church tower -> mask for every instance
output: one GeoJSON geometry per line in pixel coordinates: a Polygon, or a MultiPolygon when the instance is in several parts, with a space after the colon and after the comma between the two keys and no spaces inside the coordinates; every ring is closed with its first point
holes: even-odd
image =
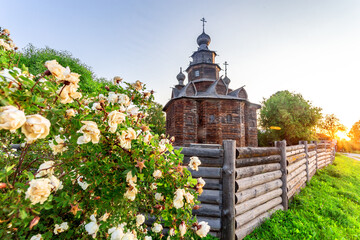
{"type": "Polygon", "coordinates": [[[203,31],[197,38],[198,49],[191,56],[192,60],[186,70],[188,78],[188,82],[185,86],[184,82],[186,77],[181,68],[177,76],[178,84],[173,88],[171,99],[165,106],[163,110],[166,112],[166,133],[171,136],[175,136],[175,145],[181,146],[185,146],[191,143],[198,143],[221,144],[223,140],[231,139],[236,141],[237,147],[250,146],[257,146],[257,120],[256,111],[261,106],[248,101],[248,97],[244,87],[233,90],[229,88],[230,80],[227,76],[227,62],[224,63],[225,67],[225,78],[218,77],[221,67],[215,62],[216,52],[209,49],[211,39],[209,35],[205,33],[204,25],[206,21],[203,17],[203,31]]]}

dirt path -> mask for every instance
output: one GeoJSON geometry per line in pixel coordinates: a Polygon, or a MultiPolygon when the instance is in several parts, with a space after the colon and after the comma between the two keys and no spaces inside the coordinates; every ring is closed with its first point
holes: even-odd
{"type": "Polygon", "coordinates": [[[354,159],[355,160],[356,160],[360,161],[360,154],[350,153],[344,153],[345,155],[354,159]]]}

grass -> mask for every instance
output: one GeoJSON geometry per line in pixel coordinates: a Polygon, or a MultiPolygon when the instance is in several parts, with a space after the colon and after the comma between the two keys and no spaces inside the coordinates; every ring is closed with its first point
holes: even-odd
{"type": "Polygon", "coordinates": [[[245,240],[256,239],[282,239],[294,239],[298,240],[305,239],[317,239],[321,240],[330,239],[360,239],[360,162],[342,155],[337,155],[333,164],[317,172],[311,180],[310,184],[299,193],[292,201],[287,212],[278,211],[251,234],[246,237],[245,240]]]}

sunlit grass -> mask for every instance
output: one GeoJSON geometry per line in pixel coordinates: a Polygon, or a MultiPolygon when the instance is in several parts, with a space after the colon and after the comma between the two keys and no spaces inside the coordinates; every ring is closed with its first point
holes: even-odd
{"type": "Polygon", "coordinates": [[[309,185],[298,195],[292,201],[287,212],[279,211],[257,229],[245,239],[325,239],[360,239],[360,162],[342,155],[337,155],[333,165],[329,166],[324,169],[319,171],[312,179],[309,185]]]}

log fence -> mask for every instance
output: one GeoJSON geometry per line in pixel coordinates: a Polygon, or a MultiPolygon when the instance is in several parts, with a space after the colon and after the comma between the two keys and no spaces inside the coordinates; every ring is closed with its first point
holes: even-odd
{"type": "Polygon", "coordinates": [[[300,141],[298,145],[286,146],[286,141],[276,142],[274,147],[248,147],[236,148],[234,140],[225,140],[222,145],[214,144],[192,144],[188,147],[184,147],[181,152],[184,156],[184,165],[188,165],[190,156],[198,156],[202,163],[197,171],[190,170],[194,178],[202,177],[206,182],[203,193],[199,197],[201,204],[199,210],[193,210],[193,214],[197,216],[198,221],[207,221],[211,227],[210,234],[221,239],[228,240],[242,239],[250,233],[275,211],[280,210],[287,210],[289,201],[308,183],[317,171],[332,163],[335,157],[335,143],[327,141],[313,142],[300,141]]]}

